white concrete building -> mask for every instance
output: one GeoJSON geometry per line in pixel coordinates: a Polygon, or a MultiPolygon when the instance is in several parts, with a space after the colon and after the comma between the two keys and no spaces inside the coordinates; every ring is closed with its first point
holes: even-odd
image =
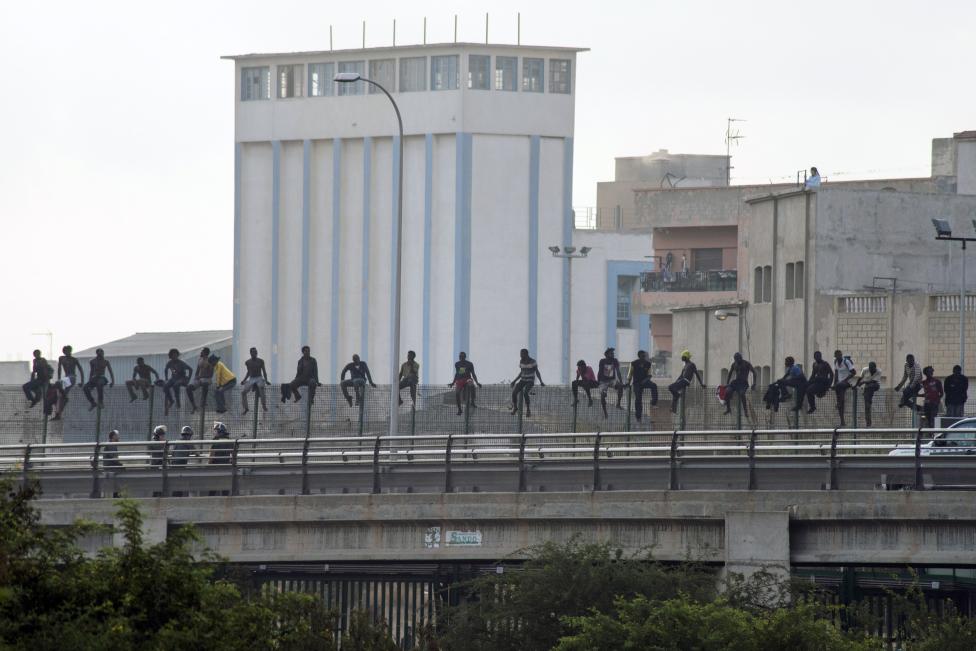
{"type": "Polygon", "coordinates": [[[468,351],[482,381],[495,382],[513,377],[519,348],[527,347],[536,355],[547,381],[569,378],[569,262],[551,257],[548,245],[573,245],[572,182],[576,56],[582,49],[458,43],[283,54],[254,54],[226,57],[235,61],[235,172],[234,361],[237,368],[247,347],[258,346],[276,380],[290,379],[302,345],[308,343],[318,360],[322,382],[333,381],[354,352],[368,361],[378,382],[390,381],[392,251],[395,234],[396,161],[399,147],[404,147],[403,275],[401,351],[417,350],[422,382],[449,382],[458,351],[468,351]],[[398,142],[394,112],[385,96],[362,84],[334,84],[334,73],[355,71],[379,82],[392,92],[404,117],[405,142],[398,142]]]}

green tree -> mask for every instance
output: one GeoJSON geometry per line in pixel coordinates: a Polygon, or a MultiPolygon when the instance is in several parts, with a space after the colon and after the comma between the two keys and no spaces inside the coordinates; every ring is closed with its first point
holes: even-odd
{"type": "Polygon", "coordinates": [[[458,607],[447,610],[440,623],[440,644],[446,650],[539,651],[550,649],[571,630],[564,618],[583,615],[592,611],[611,614],[615,612],[618,597],[644,596],[663,600],[685,594],[696,600],[713,599],[716,593],[716,576],[713,570],[698,565],[667,566],[654,562],[648,555],[628,556],[608,544],[585,544],[575,539],[565,544],[549,542],[529,550],[530,557],[520,569],[480,577],[462,587],[468,596],[458,607]]]}
{"type": "MultiPolygon", "coordinates": [[[[315,596],[295,593],[278,593],[268,590],[243,590],[237,583],[215,577],[218,559],[207,551],[193,555],[199,541],[191,526],[170,531],[165,542],[148,546],[142,536],[142,516],[133,501],[119,502],[117,529],[83,523],[61,528],[40,526],[38,512],[32,503],[38,493],[35,485],[14,489],[10,482],[1,482],[0,493],[0,651],[26,651],[108,649],[123,651],[195,649],[219,651],[257,650],[334,651],[335,613],[327,611],[315,596]],[[123,546],[101,550],[95,558],[86,558],[77,544],[82,535],[117,532],[122,534],[123,546]]],[[[395,648],[384,628],[355,613],[345,649],[380,651],[395,648]]]]}

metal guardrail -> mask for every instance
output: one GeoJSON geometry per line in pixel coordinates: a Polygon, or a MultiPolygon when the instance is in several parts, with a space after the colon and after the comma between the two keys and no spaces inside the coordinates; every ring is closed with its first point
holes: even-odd
{"type": "Polygon", "coordinates": [[[949,485],[976,484],[976,454],[923,455],[924,444],[940,430],[918,429],[833,430],[665,431],[640,433],[604,432],[585,434],[480,434],[456,435],[194,440],[190,441],[0,445],[0,474],[39,479],[46,495],[103,497],[126,493],[150,496],[220,494],[225,495],[330,492],[452,492],[463,490],[529,491],[566,483],[558,473],[571,478],[568,484],[596,490],[625,486],[679,490],[724,482],[752,490],[763,488],[774,475],[783,486],[837,490],[848,476],[851,487],[903,487],[921,490],[932,484],[949,485]],[[910,454],[890,457],[889,452],[899,447],[912,449],[910,454]],[[727,473],[721,481],[713,473],[727,473]]]}

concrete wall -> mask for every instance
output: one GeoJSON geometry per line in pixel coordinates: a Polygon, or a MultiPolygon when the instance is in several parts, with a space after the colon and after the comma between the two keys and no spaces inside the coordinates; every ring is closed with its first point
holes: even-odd
{"type": "Polygon", "coordinates": [[[695,264],[693,249],[723,249],[723,269],[737,269],[738,238],[736,226],[716,226],[714,227],[661,227],[653,229],[654,239],[654,254],[659,259],[663,259],[670,250],[674,256],[673,271],[681,271],[681,256],[686,255],[689,270],[694,270],[695,264]]]}
{"type": "MultiPolygon", "coordinates": [[[[0,385],[21,385],[29,380],[29,376],[31,372],[31,362],[27,361],[6,361],[0,363],[0,385]]],[[[53,363],[56,364],[56,358],[53,363]]]]}

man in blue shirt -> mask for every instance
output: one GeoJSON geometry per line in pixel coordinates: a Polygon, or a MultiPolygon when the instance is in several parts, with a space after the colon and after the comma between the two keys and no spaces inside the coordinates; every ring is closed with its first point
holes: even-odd
{"type": "Polygon", "coordinates": [[[794,406],[791,411],[796,412],[800,411],[807,383],[807,379],[801,367],[796,364],[792,355],[785,358],[786,373],[778,382],[783,386],[794,388],[794,406]]]}

